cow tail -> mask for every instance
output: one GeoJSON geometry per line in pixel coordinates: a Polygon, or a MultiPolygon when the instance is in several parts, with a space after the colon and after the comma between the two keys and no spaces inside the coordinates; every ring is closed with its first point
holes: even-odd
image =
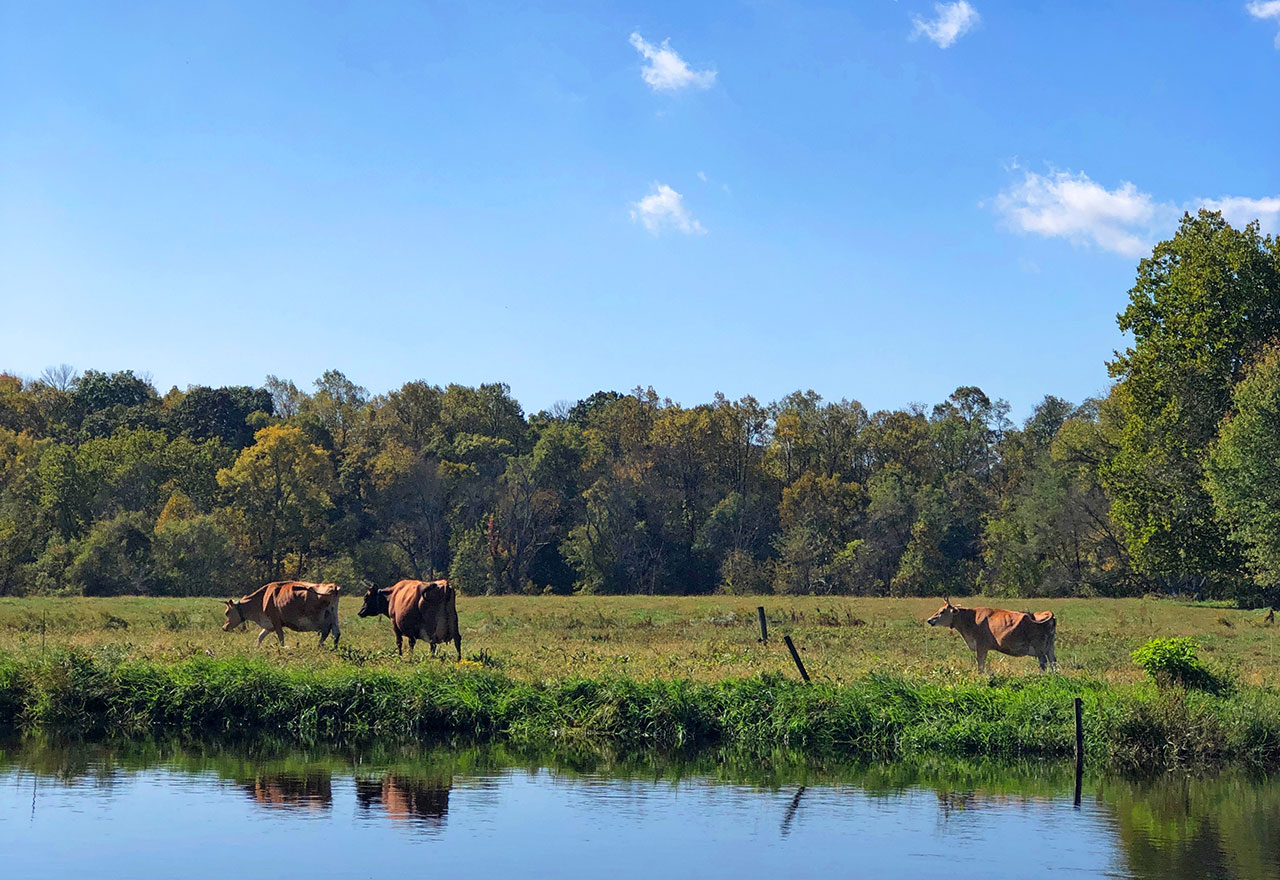
{"type": "Polygon", "coordinates": [[[458,617],[456,609],[456,591],[451,585],[447,587],[446,604],[446,611],[458,660],[462,659],[460,630],[458,617]]]}

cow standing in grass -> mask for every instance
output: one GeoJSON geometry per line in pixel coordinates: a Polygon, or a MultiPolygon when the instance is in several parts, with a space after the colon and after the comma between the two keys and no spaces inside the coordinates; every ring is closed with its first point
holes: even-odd
{"type": "Polygon", "coordinates": [[[941,609],[926,622],[932,626],[945,626],[958,632],[970,650],[975,652],[979,673],[985,672],[986,654],[992,650],[1011,656],[1036,656],[1043,671],[1049,666],[1057,668],[1055,650],[1056,619],[1051,611],[1035,613],[1011,611],[986,607],[964,608],[954,605],[947,599],[941,609]]]}
{"type": "Polygon", "coordinates": [[[445,579],[435,581],[403,580],[388,588],[369,588],[358,616],[363,617],[384,615],[390,618],[399,654],[403,657],[403,639],[407,637],[411,655],[417,640],[428,640],[433,657],[438,643],[454,641],[457,659],[461,660],[461,640],[456,607],[456,592],[445,579]]]}
{"type": "Polygon", "coordinates": [[[230,599],[226,600],[224,631],[231,631],[251,621],[261,627],[257,642],[259,646],[270,631],[275,633],[282,647],[284,643],[283,629],[320,633],[319,645],[332,633],[334,648],[338,645],[340,634],[337,612],[340,587],[335,584],[322,584],[294,581],[269,583],[238,600],[230,599]]]}

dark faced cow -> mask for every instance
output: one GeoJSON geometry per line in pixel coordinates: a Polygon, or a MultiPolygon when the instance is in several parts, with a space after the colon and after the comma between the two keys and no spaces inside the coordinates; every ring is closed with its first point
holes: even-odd
{"type": "Polygon", "coordinates": [[[418,639],[429,641],[432,656],[438,643],[454,641],[457,659],[461,659],[461,641],[456,608],[456,591],[444,579],[433,581],[403,580],[388,588],[378,589],[371,587],[366,594],[358,616],[363,617],[384,615],[390,618],[396,639],[398,652],[403,656],[403,639],[407,637],[411,654],[418,639]]]}

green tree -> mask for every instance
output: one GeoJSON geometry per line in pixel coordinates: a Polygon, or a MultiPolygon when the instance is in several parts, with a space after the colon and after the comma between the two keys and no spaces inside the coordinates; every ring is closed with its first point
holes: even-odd
{"type": "Polygon", "coordinates": [[[374,491],[370,499],[374,519],[380,534],[403,554],[413,576],[419,579],[447,570],[448,562],[448,481],[445,470],[436,458],[391,440],[370,465],[374,491]]]}
{"type": "Polygon", "coordinates": [[[1133,333],[1134,344],[1108,366],[1119,382],[1113,394],[1124,415],[1116,455],[1103,471],[1104,484],[1112,499],[1112,514],[1122,528],[1136,569],[1168,587],[1224,590],[1237,580],[1242,568],[1242,556],[1213,515],[1212,503],[1204,487],[1203,458],[1231,404],[1231,391],[1241,378],[1245,367],[1280,330],[1280,242],[1260,235],[1256,223],[1237,230],[1217,212],[1201,211],[1195,217],[1185,215],[1174,237],[1157,245],[1151,257],[1141,261],[1128,308],[1118,316],[1121,330],[1133,333]]]}
{"type": "Polygon", "coordinates": [[[302,570],[307,557],[326,527],[325,513],[333,506],[330,495],[334,482],[331,464],[324,451],[308,442],[303,430],[290,426],[271,426],[257,431],[254,444],[241,452],[232,466],[218,471],[217,481],[226,494],[232,517],[239,529],[246,553],[256,563],[260,577],[271,579],[285,574],[285,559],[290,556],[292,573],[302,570]]]}
{"type": "Polygon", "coordinates": [[[1220,433],[1208,456],[1206,482],[1218,516],[1232,538],[1244,548],[1250,573],[1257,585],[1274,590],[1280,586],[1280,344],[1267,349],[1232,392],[1232,414],[1222,423],[1220,433]]]}
{"type": "Polygon", "coordinates": [[[271,393],[264,389],[237,386],[214,388],[203,386],[191,386],[169,416],[169,429],[176,434],[183,434],[194,440],[217,439],[237,451],[253,442],[253,430],[248,423],[249,416],[258,411],[270,416],[273,412],[274,402],[271,393]]]}
{"type": "Polygon", "coordinates": [[[110,374],[88,370],[71,385],[70,416],[76,426],[87,436],[109,436],[118,428],[159,427],[161,413],[160,400],[153,386],[147,381],[126,370],[110,374]]]}

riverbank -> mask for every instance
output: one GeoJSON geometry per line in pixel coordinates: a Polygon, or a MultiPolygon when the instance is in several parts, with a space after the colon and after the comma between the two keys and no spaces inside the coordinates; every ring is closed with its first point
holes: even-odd
{"type": "Polygon", "coordinates": [[[0,722],[15,732],[47,732],[79,736],[274,736],[306,741],[396,740],[451,735],[529,743],[605,742],[620,748],[730,747],[757,750],[781,748],[880,760],[931,754],[1019,759],[1069,756],[1074,745],[1073,699],[1084,700],[1086,751],[1093,765],[1147,771],[1182,765],[1243,765],[1265,769],[1280,768],[1280,692],[1246,686],[1224,696],[1137,684],[1117,686],[1065,676],[996,677],[969,682],[946,683],[874,674],[843,683],[803,683],[775,674],[712,681],[567,677],[528,682],[476,663],[407,665],[397,668],[281,666],[262,659],[193,658],[175,662],[120,658],[109,653],[58,649],[41,657],[0,655],[0,722]]]}

